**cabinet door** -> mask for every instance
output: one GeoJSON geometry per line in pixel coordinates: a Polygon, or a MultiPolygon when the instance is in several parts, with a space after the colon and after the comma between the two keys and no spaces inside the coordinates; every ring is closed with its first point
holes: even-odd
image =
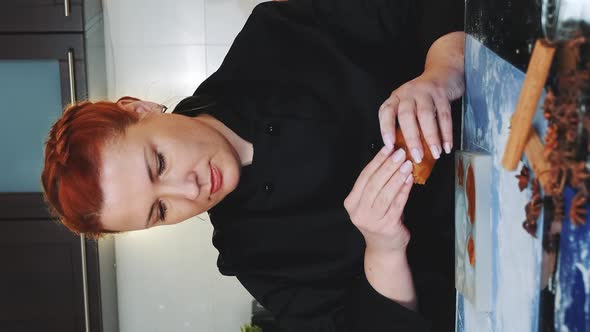
{"type": "Polygon", "coordinates": [[[39,180],[43,159],[43,142],[51,124],[60,114],[64,106],[75,100],[83,99],[87,96],[85,62],[83,48],[83,33],[69,34],[0,34],[0,96],[4,104],[0,126],[0,160],[3,164],[0,182],[0,331],[102,331],[97,243],[74,235],[49,217],[43,202],[39,180]]]}
{"type": "Polygon", "coordinates": [[[50,127],[60,115],[64,106],[72,102],[72,92],[78,101],[86,96],[86,76],[85,72],[82,34],[30,35],[0,35],[0,45],[7,45],[0,50],[0,95],[3,102],[3,119],[0,123],[0,156],[3,172],[0,173],[0,192],[40,192],[41,188],[39,179],[43,161],[43,144],[50,127]]]}
{"type": "Polygon", "coordinates": [[[82,258],[81,241],[79,237],[69,232],[65,227],[50,219],[40,193],[26,193],[12,194],[0,193],[0,269],[0,331],[40,331],[73,332],[86,331],[86,322],[90,331],[102,331],[102,323],[100,313],[100,305],[98,267],[98,248],[95,242],[85,241],[85,262],[82,258]],[[87,294],[90,316],[87,322],[85,315],[85,303],[83,275],[84,265],[86,265],[88,279],[87,294]]]}
{"type": "Polygon", "coordinates": [[[64,106],[72,101],[72,92],[74,92],[75,100],[81,100],[87,98],[87,90],[85,64],[84,41],[84,34],[24,34],[8,35],[0,34],[0,61],[5,60],[54,60],[58,62],[59,66],[61,99],[64,106]]]}
{"type": "Polygon", "coordinates": [[[4,0],[0,2],[0,32],[83,32],[82,0],[4,0]]]}

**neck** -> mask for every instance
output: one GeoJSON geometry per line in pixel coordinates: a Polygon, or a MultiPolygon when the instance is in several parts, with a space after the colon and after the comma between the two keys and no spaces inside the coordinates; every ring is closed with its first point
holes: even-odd
{"type": "Polygon", "coordinates": [[[232,130],[223,124],[223,123],[212,116],[207,114],[203,114],[196,117],[197,120],[204,122],[218,131],[226,138],[233,147],[237,153],[240,160],[242,166],[245,166],[251,164],[253,159],[253,145],[239,136],[232,130]]]}

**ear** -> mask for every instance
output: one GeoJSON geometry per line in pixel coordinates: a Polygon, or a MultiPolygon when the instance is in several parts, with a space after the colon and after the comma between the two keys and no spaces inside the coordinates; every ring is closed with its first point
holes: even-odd
{"type": "Polygon", "coordinates": [[[143,113],[147,114],[152,113],[160,113],[161,111],[157,104],[151,102],[138,100],[126,99],[122,99],[117,102],[117,104],[119,107],[128,111],[133,111],[141,114],[143,113]]]}
{"type": "Polygon", "coordinates": [[[122,98],[123,99],[119,99],[116,103],[118,107],[127,111],[135,111],[135,106],[134,104],[137,100],[122,98]]]}

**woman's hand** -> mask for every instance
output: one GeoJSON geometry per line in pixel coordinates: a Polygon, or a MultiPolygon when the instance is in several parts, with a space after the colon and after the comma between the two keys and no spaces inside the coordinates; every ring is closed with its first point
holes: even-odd
{"type": "Polygon", "coordinates": [[[413,183],[412,170],[412,163],[405,160],[405,152],[402,148],[392,154],[392,150],[385,146],[363,170],[359,176],[352,190],[343,203],[353,223],[360,231],[365,239],[367,251],[378,252],[404,251],[410,239],[410,234],[403,224],[401,219],[403,210],[413,183]]]}
{"type": "Polygon", "coordinates": [[[450,98],[445,88],[438,85],[431,75],[425,73],[395,90],[379,109],[379,120],[384,143],[392,146],[395,142],[396,119],[399,124],[413,160],[417,163],[421,162],[424,155],[423,147],[420,138],[422,134],[434,158],[439,159],[443,147],[448,154],[451,150],[453,138],[450,98]]]}
{"type": "Polygon", "coordinates": [[[398,122],[413,160],[418,163],[422,160],[424,153],[419,135],[423,136],[434,158],[438,159],[444,148],[445,153],[450,153],[453,145],[453,134],[450,102],[461,97],[464,92],[464,66],[463,59],[465,34],[461,32],[453,32],[442,37],[433,43],[429,50],[426,60],[424,73],[413,80],[406,83],[394,91],[379,109],[379,118],[384,144],[388,146],[393,146],[395,139],[396,122],[398,122]]]}

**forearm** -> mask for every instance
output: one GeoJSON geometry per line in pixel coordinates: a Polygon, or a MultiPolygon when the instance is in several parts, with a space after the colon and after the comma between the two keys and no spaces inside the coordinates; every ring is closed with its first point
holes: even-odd
{"type": "Polygon", "coordinates": [[[446,90],[449,100],[454,100],[459,98],[463,95],[465,86],[464,81],[464,52],[465,32],[454,32],[443,36],[436,40],[431,46],[426,57],[424,74],[432,77],[440,86],[446,90]]]}
{"type": "Polygon", "coordinates": [[[375,250],[367,249],[365,251],[364,267],[366,276],[369,283],[378,293],[412,310],[416,310],[417,304],[417,300],[412,278],[411,271],[408,264],[405,250],[386,252],[379,252],[375,250]]]}

